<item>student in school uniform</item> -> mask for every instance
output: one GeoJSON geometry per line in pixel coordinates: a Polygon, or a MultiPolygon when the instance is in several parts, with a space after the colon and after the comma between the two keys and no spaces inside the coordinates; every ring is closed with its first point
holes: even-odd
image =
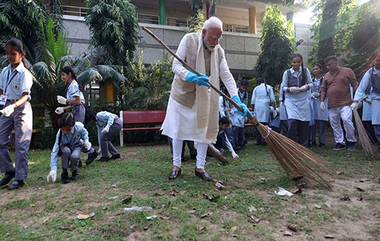
{"type": "Polygon", "coordinates": [[[33,116],[30,102],[31,96],[31,89],[33,82],[32,74],[26,69],[23,62],[25,54],[22,42],[19,39],[13,38],[5,43],[5,52],[10,64],[1,71],[0,78],[0,107],[1,111],[0,122],[0,171],[6,175],[0,180],[0,186],[6,186],[9,182],[8,189],[10,190],[17,189],[23,186],[28,174],[28,154],[31,140],[32,132],[33,116]],[[14,168],[9,154],[8,145],[10,141],[11,130],[15,130],[15,155],[16,159],[14,168]],[[16,179],[10,183],[13,178],[16,179]]]}
{"type": "Polygon", "coordinates": [[[85,116],[85,112],[86,112],[84,104],[85,104],[85,100],[82,91],[80,90],[78,82],[76,80],[76,76],[74,71],[71,66],[66,66],[62,68],[61,73],[61,78],[64,82],[67,87],[66,98],[62,96],[57,96],[57,102],[64,105],[68,105],[72,107],[72,111],[76,122],[80,122],[84,124],[85,116]]]}
{"type": "Polygon", "coordinates": [[[47,178],[47,182],[55,182],[57,177],[57,165],[58,157],[61,157],[62,166],[61,181],[64,185],[79,178],[78,166],[81,151],[89,153],[89,158],[86,162],[86,164],[90,164],[97,156],[96,152],[89,141],[88,132],[82,123],[78,122],[75,122],[74,116],[70,111],[61,115],[58,120],[58,125],[59,129],[56,135],[56,139],[51,153],[51,162],[50,167],[51,169],[47,178]],[[71,171],[71,177],[69,177],[68,171],[69,167],[71,171]]]}
{"type": "MultiPolygon", "coordinates": [[[[253,112],[259,122],[265,125],[268,125],[270,118],[271,113],[274,112],[275,106],[275,99],[274,92],[272,86],[266,84],[262,78],[258,78],[256,82],[261,83],[253,89],[251,101],[252,107],[253,112]]],[[[257,145],[265,145],[265,141],[257,131],[257,145]]]]}
{"type": "Polygon", "coordinates": [[[214,145],[219,151],[223,153],[224,150],[228,150],[231,154],[233,159],[235,160],[239,158],[232,145],[230,142],[226,132],[230,127],[231,124],[230,119],[225,116],[219,119],[219,130],[216,143],[214,145]]]}
{"type": "Polygon", "coordinates": [[[371,116],[372,124],[376,139],[378,144],[380,141],[380,52],[377,52],[375,56],[376,56],[374,62],[374,66],[369,69],[365,74],[360,82],[358,89],[357,89],[354,97],[354,101],[351,105],[352,110],[358,108],[358,103],[368,97],[371,102],[371,116]],[[368,88],[369,92],[365,93],[368,88]]]}
{"type": "Polygon", "coordinates": [[[244,135],[244,129],[246,118],[236,107],[232,107],[230,111],[231,120],[232,126],[232,139],[233,141],[231,142],[235,150],[237,151],[241,150],[244,146],[245,145],[244,140],[245,140],[244,135]]]}
{"type": "Polygon", "coordinates": [[[281,88],[285,93],[285,100],[284,102],[288,117],[288,137],[302,145],[308,146],[308,139],[309,123],[311,119],[311,113],[309,99],[310,94],[309,91],[312,85],[311,76],[309,70],[304,66],[302,54],[293,54],[292,59],[292,67],[284,72],[282,81],[281,88]]]}
{"type": "Polygon", "coordinates": [[[102,155],[99,161],[104,162],[111,160],[115,160],[120,158],[120,154],[111,142],[115,137],[119,136],[120,132],[122,128],[122,122],[120,118],[116,115],[112,113],[105,111],[101,111],[96,114],[96,124],[97,128],[99,145],[101,146],[101,153],[102,155]],[[111,154],[111,157],[108,155],[111,154]]]}
{"type": "MultiPolygon", "coordinates": [[[[321,147],[326,145],[326,127],[328,123],[328,111],[320,109],[320,94],[322,82],[323,82],[322,67],[320,64],[314,64],[312,71],[313,73],[313,78],[312,82],[313,84],[311,88],[312,113],[312,117],[314,121],[314,124],[311,129],[310,134],[310,145],[316,145],[316,137],[318,132],[319,146],[321,147]]],[[[324,101],[327,107],[327,97],[324,101]]]]}

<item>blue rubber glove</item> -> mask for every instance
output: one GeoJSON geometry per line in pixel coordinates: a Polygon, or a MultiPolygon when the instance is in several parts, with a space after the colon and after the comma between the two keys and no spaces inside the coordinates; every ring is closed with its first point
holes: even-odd
{"type": "Polygon", "coordinates": [[[232,100],[235,102],[239,105],[242,110],[242,114],[244,114],[246,116],[250,116],[250,113],[248,107],[243,103],[241,101],[239,97],[240,96],[234,96],[233,95],[232,100]]]}
{"type": "Polygon", "coordinates": [[[198,75],[190,71],[186,74],[185,79],[186,82],[196,84],[200,86],[204,86],[209,87],[209,82],[208,84],[209,78],[205,75],[198,75]]]}

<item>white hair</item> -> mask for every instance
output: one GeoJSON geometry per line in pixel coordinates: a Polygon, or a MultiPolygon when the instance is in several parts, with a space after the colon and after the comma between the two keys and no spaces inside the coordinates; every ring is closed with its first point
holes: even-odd
{"type": "Polygon", "coordinates": [[[222,21],[218,18],[214,16],[211,17],[205,21],[202,29],[207,30],[211,28],[217,28],[221,30],[223,30],[223,25],[222,21]]]}

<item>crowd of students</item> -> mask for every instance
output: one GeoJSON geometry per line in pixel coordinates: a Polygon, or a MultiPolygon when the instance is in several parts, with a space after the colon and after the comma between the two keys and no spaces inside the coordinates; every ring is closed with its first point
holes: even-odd
{"type": "MultiPolygon", "coordinates": [[[[10,64],[2,70],[0,76],[0,107],[1,111],[0,122],[0,171],[5,175],[0,181],[0,187],[8,185],[8,189],[13,190],[23,186],[28,175],[28,156],[32,133],[33,119],[32,107],[30,103],[32,96],[31,90],[33,82],[33,76],[24,63],[25,54],[22,42],[18,39],[12,37],[5,45],[5,52],[10,64]],[[16,159],[14,166],[9,154],[8,145],[10,141],[11,130],[15,130],[15,153],[16,159]]],[[[89,121],[96,121],[98,133],[98,140],[102,154],[99,161],[107,161],[120,158],[120,154],[111,142],[120,132],[122,124],[118,116],[109,112],[103,111],[96,114],[86,113],[84,96],[76,79],[74,70],[69,66],[64,66],[61,71],[60,76],[66,87],[66,97],[57,96],[57,105],[64,105],[57,108],[55,112],[59,116],[57,122],[58,130],[51,154],[50,172],[47,177],[48,182],[55,182],[57,178],[58,157],[61,159],[61,183],[66,183],[77,180],[79,174],[80,158],[81,151],[89,154],[85,164],[90,165],[98,156],[98,152],[93,148],[84,124],[86,115],[89,121]],[[69,168],[72,173],[69,177],[69,168]]]]}
{"type": "MultiPolygon", "coordinates": [[[[251,111],[260,123],[266,125],[306,147],[318,146],[322,147],[326,145],[326,132],[329,122],[333,132],[335,143],[334,150],[348,149],[352,150],[356,147],[355,127],[353,123],[353,117],[352,110],[362,106],[362,120],[374,144],[380,144],[380,53],[377,53],[371,67],[364,75],[359,85],[354,73],[351,69],[339,66],[336,56],[329,56],[324,61],[327,71],[323,74],[322,65],[318,63],[313,65],[312,74],[303,63],[303,57],[299,54],[294,54],[291,59],[291,68],[284,71],[279,90],[279,104],[276,108],[275,92],[272,86],[266,84],[265,79],[257,78],[257,85],[253,90],[251,96],[251,111]]],[[[217,140],[221,139],[229,139],[220,143],[226,143],[223,148],[236,151],[240,150],[246,142],[244,134],[244,126],[246,119],[235,110],[224,98],[220,97],[219,103],[220,125],[220,135],[217,140]],[[226,127],[226,123],[230,123],[231,127],[226,127]]],[[[248,80],[241,80],[239,87],[239,96],[248,106],[248,80]]],[[[257,131],[256,140],[256,145],[266,145],[265,141],[257,131]]]]}

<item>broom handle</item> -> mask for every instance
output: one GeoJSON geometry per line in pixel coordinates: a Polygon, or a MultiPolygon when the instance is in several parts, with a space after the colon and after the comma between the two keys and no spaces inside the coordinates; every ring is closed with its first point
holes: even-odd
{"type": "MultiPolygon", "coordinates": [[[[157,37],[154,33],[144,26],[141,28],[145,31],[162,45],[165,49],[169,51],[169,53],[179,61],[180,61],[183,66],[190,71],[200,76],[201,74],[195,70],[191,67],[171,50],[164,42],[157,37]]],[[[243,111],[241,107],[234,101],[228,96],[210,83],[209,82],[210,87],[225,98],[234,106],[240,111],[243,111]]]]}

